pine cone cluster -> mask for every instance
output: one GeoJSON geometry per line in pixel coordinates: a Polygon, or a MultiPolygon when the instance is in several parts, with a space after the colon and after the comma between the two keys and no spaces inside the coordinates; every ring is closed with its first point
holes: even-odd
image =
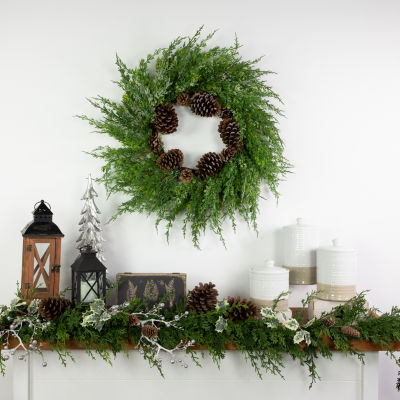
{"type": "Polygon", "coordinates": [[[218,292],[213,283],[209,282],[204,284],[200,283],[193,289],[188,297],[187,301],[186,310],[191,311],[195,311],[200,314],[213,310],[216,308],[218,292]]]}
{"type": "Polygon", "coordinates": [[[133,327],[138,325],[140,321],[138,316],[135,314],[129,314],[128,318],[128,322],[129,326],[133,327]]]}
{"type": "Polygon", "coordinates": [[[257,305],[250,300],[244,298],[238,297],[228,297],[227,302],[228,300],[229,306],[234,307],[231,311],[228,312],[228,318],[235,322],[244,321],[251,317],[253,318],[257,317],[259,310],[257,305]]]}
{"type": "Polygon", "coordinates": [[[226,107],[222,107],[219,114],[220,118],[224,119],[231,118],[232,118],[233,114],[231,110],[226,107]]]}
{"type": "Polygon", "coordinates": [[[190,94],[185,92],[180,92],[176,100],[178,104],[182,106],[186,106],[190,105],[191,99],[191,98],[190,94]]]}
{"type": "Polygon", "coordinates": [[[240,142],[240,129],[236,121],[231,118],[226,118],[228,119],[223,119],[220,123],[218,128],[218,132],[220,132],[220,136],[224,144],[229,147],[237,147],[240,142]]]}
{"type": "Polygon", "coordinates": [[[334,317],[328,317],[324,318],[322,322],[323,322],[323,323],[326,327],[330,328],[334,325],[336,321],[334,317]]]}
{"type": "Polygon", "coordinates": [[[144,325],[142,328],[142,335],[148,338],[153,338],[157,337],[158,333],[158,329],[155,326],[151,325],[144,325]]]}
{"type": "Polygon", "coordinates": [[[155,154],[157,154],[160,150],[162,147],[162,142],[161,138],[157,135],[152,135],[149,140],[148,143],[151,151],[155,154]]]}
{"type": "Polygon", "coordinates": [[[178,149],[172,149],[167,152],[160,155],[157,160],[157,164],[159,168],[166,170],[174,170],[178,169],[182,166],[184,158],[182,151],[178,149]]]}
{"type": "Polygon", "coordinates": [[[360,336],[360,332],[356,329],[351,326],[342,326],[341,329],[341,331],[344,335],[355,338],[359,338],[360,336]]]}
{"type": "Polygon", "coordinates": [[[212,152],[208,152],[202,156],[198,162],[197,167],[198,171],[197,172],[200,178],[203,179],[216,174],[222,169],[223,165],[223,161],[219,154],[212,152]]]}
{"type": "Polygon", "coordinates": [[[194,175],[192,170],[188,168],[183,168],[181,172],[179,178],[182,182],[186,183],[190,183],[193,179],[193,177],[194,175]]]}
{"type": "Polygon", "coordinates": [[[218,102],[213,96],[208,93],[204,92],[198,92],[193,95],[191,99],[190,106],[192,112],[197,115],[204,117],[210,117],[219,115],[221,107],[218,102]]]}
{"type": "Polygon", "coordinates": [[[49,297],[41,300],[38,308],[40,315],[47,320],[54,320],[61,316],[73,303],[69,300],[64,298],[58,297],[49,297]]]}
{"type": "Polygon", "coordinates": [[[156,117],[154,125],[157,132],[164,134],[170,134],[176,131],[178,126],[178,118],[175,109],[173,105],[168,103],[164,103],[156,106],[156,117]]]}

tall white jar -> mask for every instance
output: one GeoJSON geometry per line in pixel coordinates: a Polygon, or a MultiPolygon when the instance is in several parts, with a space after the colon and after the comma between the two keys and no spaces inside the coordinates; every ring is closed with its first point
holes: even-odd
{"type": "Polygon", "coordinates": [[[316,296],[322,300],[342,301],[347,301],[356,295],[357,261],[357,253],[355,249],[345,247],[341,245],[339,239],[333,239],[333,246],[322,247],[317,250],[317,290],[322,291],[316,296]]]}
{"type": "Polygon", "coordinates": [[[319,234],[318,229],[314,226],[305,224],[303,218],[297,218],[297,223],[283,228],[284,254],[284,261],[283,266],[290,270],[289,280],[291,285],[310,285],[316,283],[316,250],[319,244],[319,234]]]}
{"type": "MultiPolygon", "coordinates": [[[[276,266],[272,260],[266,260],[264,267],[254,267],[249,270],[250,284],[250,297],[253,302],[262,307],[272,307],[275,299],[282,293],[289,291],[289,271],[284,268],[276,266]]],[[[279,301],[275,310],[284,312],[288,311],[288,295],[287,295],[279,301]]]]}

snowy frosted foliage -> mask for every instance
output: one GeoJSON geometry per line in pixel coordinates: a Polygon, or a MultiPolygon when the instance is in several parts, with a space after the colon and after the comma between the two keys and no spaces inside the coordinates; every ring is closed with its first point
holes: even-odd
{"type": "Polygon", "coordinates": [[[93,187],[93,182],[90,174],[89,173],[87,187],[82,199],[85,203],[81,212],[82,217],[79,223],[80,227],[79,230],[80,234],[77,240],[78,245],[78,249],[89,245],[97,252],[97,256],[100,261],[105,261],[103,253],[102,242],[105,240],[102,236],[102,230],[100,225],[100,221],[98,217],[101,213],[96,204],[94,198],[99,196],[93,187]]]}

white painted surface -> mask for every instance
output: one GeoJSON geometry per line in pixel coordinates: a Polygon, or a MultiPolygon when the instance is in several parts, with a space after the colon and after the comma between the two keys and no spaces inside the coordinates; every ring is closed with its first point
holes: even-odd
{"type": "MultiPolygon", "coordinates": [[[[67,287],[70,277],[69,266],[77,255],[75,248],[82,194],[88,173],[98,176],[101,163],[82,152],[112,141],[106,137],[93,134],[87,124],[72,117],[76,114],[97,115],[84,98],[100,94],[118,99],[120,94],[111,81],[119,79],[114,60],[116,51],[130,66],[157,47],[166,45],[179,34],[190,34],[203,23],[208,30],[219,28],[212,45],[230,45],[236,31],[244,47],[240,50],[244,58],[254,58],[265,53],[261,66],[279,73],[269,81],[282,97],[286,116],[279,121],[289,160],[295,165],[294,173],[282,185],[279,205],[272,199],[260,202],[259,235],[249,231],[244,223],[239,223],[237,235],[226,225],[227,251],[220,245],[214,236],[208,235],[202,241],[202,252],[195,250],[188,239],[182,238],[179,228],[175,229],[168,246],[160,228],[158,235],[153,226],[154,218],[141,215],[128,215],[105,227],[107,265],[111,274],[119,272],[188,272],[188,288],[202,281],[214,280],[222,295],[248,295],[248,269],[269,257],[282,264],[280,228],[291,223],[299,214],[321,229],[321,245],[329,244],[331,238],[339,236],[359,252],[358,289],[374,289],[368,297],[371,304],[385,310],[399,302],[398,285],[400,277],[398,250],[400,213],[399,208],[400,187],[398,178],[400,65],[400,3],[396,0],[324,0],[250,1],[229,0],[193,2],[180,0],[160,1],[106,0],[14,1],[0,0],[0,108],[1,122],[0,165],[2,188],[0,206],[2,221],[0,232],[1,254],[0,303],[9,302],[21,273],[21,229],[29,220],[33,204],[44,197],[53,207],[56,222],[64,232],[62,264],[62,285],[67,287]]],[[[398,399],[394,387],[396,369],[392,362],[382,358],[380,375],[380,399],[398,399]]],[[[104,222],[112,215],[120,199],[116,197],[106,200],[103,188],[97,186],[100,196],[98,203],[104,222]]],[[[308,287],[295,289],[291,302],[295,305],[308,287]]],[[[1,393],[6,395],[8,384],[1,377],[1,393]]]]}
{"type": "MultiPolygon", "coordinates": [[[[378,387],[378,353],[369,353],[364,366],[356,358],[349,358],[337,353],[333,355],[334,368],[329,360],[318,360],[317,364],[322,380],[318,382],[309,390],[309,378],[306,370],[285,356],[284,381],[278,376],[265,375],[260,381],[239,352],[228,352],[220,370],[215,366],[208,355],[202,360],[203,368],[198,368],[192,365],[186,369],[179,365],[171,365],[166,359],[164,368],[165,380],[160,376],[157,370],[149,368],[147,362],[136,352],[129,352],[130,358],[120,354],[114,362],[113,368],[100,360],[92,361],[83,351],[72,351],[76,364],[65,368],[60,365],[55,353],[44,352],[49,365],[46,369],[41,366],[41,358],[34,355],[29,362],[14,362],[14,387],[18,388],[11,400],[52,400],[56,392],[58,400],[81,399],[87,398],[87,394],[99,400],[107,400],[111,398],[122,398],[129,395],[140,398],[145,397],[154,399],[162,397],[168,399],[179,397],[179,393],[190,393],[190,397],[195,400],[204,398],[205,391],[209,400],[216,400],[227,394],[234,400],[241,400],[250,395],[255,398],[286,398],[319,399],[334,400],[338,398],[360,400],[368,400],[377,399],[378,387]]],[[[189,362],[187,356],[182,354],[183,362],[189,362]]]]}

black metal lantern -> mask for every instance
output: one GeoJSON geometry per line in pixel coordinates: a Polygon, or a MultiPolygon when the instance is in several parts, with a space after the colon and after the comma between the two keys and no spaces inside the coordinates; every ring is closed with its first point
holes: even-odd
{"type": "Polygon", "coordinates": [[[80,255],[71,266],[72,272],[72,299],[77,302],[91,302],[99,298],[103,298],[106,293],[106,268],[96,256],[96,251],[93,250],[91,246],[85,246],[80,249],[81,254],[80,255]]]}

